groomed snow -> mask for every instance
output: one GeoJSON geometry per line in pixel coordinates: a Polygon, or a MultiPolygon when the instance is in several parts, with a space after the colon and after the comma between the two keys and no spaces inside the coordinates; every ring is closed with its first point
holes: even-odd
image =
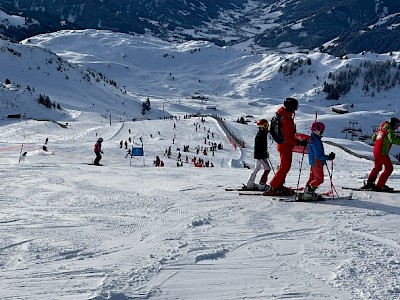
{"type": "MultiPolygon", "coordinates": [[[[176,120],[156,120],[93,125],[93,130],[76,122],[67,129],[41,122],[28,121],[2,127],[0,135],[2,154],[0,158],[2,178],[0,224],[2,231],[0,264],[4,299],[280,299],[399,299],[400,273],[398,219],[400,212],[398,198],[395,194],[378,194],[371,192],[354,192],[352,200],[334,200],[318,203],[288,203],[265,197],[239,196],[237,192],[226,192],[224,187],[238,187],[246,180],[251,170],[228,167],[232,160],[243,159],[251,162],[251,149],[235,150],[213,119],[183,118],[176,120]],[[182,158],[203,157],[214,163],[214,168],[196,168],[190,162],[176,168],[177,147],[189,144],[189,153],[182,152],[182,158]],[[130,137],[140,146],[138,138],[143,137],[145,157],[124,158],[127,150],[120,148],[119,142],[130,137]],[[195,154],[195,147],[204,143],[209,129],[214,135],[213,141],[223,144],[223,149],[206,156],[195,154]],[[102,167],[87,165],[93,160],[92,146],[98,136],[104,137],[102,167]],[[18,141],[24,140],[22,132],[30,132],[32,143],[24,144],[23,150],[28,152],[25,161],[18,163],[20,147],[18,141]],[[166,166],[158,169],[153,166],[154,155],[160,155],[166,166]],[[171,145],[173,150],[171,159],[164,157],[163,153],[171,145]],[[40,148],[47,136],[49,140],[47,153],[40,148]]],[[[373,164],[369,161],[356,158],[337,148],[326,145],[326,151],[336,151],[333,173],[333,183],[340,195],[348,195],[340,186],[359,186],[373,164]]],[[[287,179],[287,186],[297,186],[301,154],[295,154],[292,170],[287,179]]],[[[399,189],[400,170],[396,168],[389,184],[399,189]]],[[[308,164],[304,161],[300,181],[303,186],[308,174],[308,164]]],[[[277,153],[271,145],[271,161],[277,166],[277,153]]],[[[330,191],[329,177],[319,190],[330,191]]]]}

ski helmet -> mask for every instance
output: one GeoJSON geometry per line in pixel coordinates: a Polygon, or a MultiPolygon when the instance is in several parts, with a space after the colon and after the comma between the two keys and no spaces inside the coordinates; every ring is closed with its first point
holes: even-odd
{"type": "Polygon", "coordinates": [[[293,112],[297,110],[299,105],[298,101],[294,98],[286,98],[284,101],[284,107],[289,111],[293,112]]]}
{"type": "Polygon", "coordinates": [[[400,124],[400,120],[398,118],[392,117],[389,122],[390,125],[393,129],[396,125],[399,126],[400,124]]]}
{"type": "Polygon", "coordinates": [[[325,127],[325,125],[321,122],[314,122],[313,124],[312,122],[311,128],[311,132],[316,133],[314,132],[319,131],[321,133],[324,131],[325,127]]]}
{"type": "Polygon", "coordinates": [[[103,142],[103,138],[100,138],[99,137],[98,142],[102,143],[100,142],[103,142]]]}
{"type": "Polygon", "coordinates": [[[257,122],[257,126],[260,128],[264,128],[267,129],[269,128],[269,124],[267,120],[263,119],[261,119],[257,122]]]}

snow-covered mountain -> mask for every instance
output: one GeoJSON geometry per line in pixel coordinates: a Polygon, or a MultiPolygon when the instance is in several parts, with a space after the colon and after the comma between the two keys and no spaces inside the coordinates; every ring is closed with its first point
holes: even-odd
{"type": "MultiPolygon", "coordinates": [[[[3,106],[6,113],[19,113],[29,116],[23,106],[10,107],[10,101],[26,94],[26,101],[33,101],[40,94],[46,95],[63,108],[98,113],[106,117],[110,114],[118,119],[125,120],[141,118],[158,118],[170,113],[194,114],[215,112],[225,118],[235,120],[243,116],[243,111],[237,111],[238,102],[245,110],[251,120],[264,116],[270,117],[283,98],[290,96],[297,97],[302,105],[298,113],[305,122],[299,124],[299,130],[307,130],[309,121],[313,119],[315,112],[327,122],[334,124],[338,118],[358,122],[357,128],[363,131],[357,135],[370,135],[373,126],[379,125],[380,121],[400,111],[399,104],[394,100],[399,92],[398,75],[398,53],[380,55],[369,53],[350,55],[345,59],[338,59],[330,55],[317,52],[311,53],[283,53],[255,54],[238,47],[218,47],[209,42],[193,41],[177,44],[146,36],[121,34],[107,31],[86,30],[82,31],[65,31],[33,37],[19,45],[3,42],[1,55],[4,67],[0,69],[0,77],[3,83],[2,92],[7,94],[3,106]],[[327,100],[329,93],[324,91],[328,82],[341,93],[338,99],[327,100]],[[152,109],[146,114],[142,115],[142,104],[149,97],[152,109]],[[374,73],[388,80],[379,82],[379,86],[373,85],[374,73]],[[342,116],[332,112],[332,106],[350,112],[342,116]],[[371,103],[378,106],[379,110],[370,111],[371,103]],[[343,73],[352,81],[343,81],[343,73]],[[217,111],[208,110],[207,107],[216,107],[217,111]],[[381,66],[390,64],[386,70],[381,66]],[[11,82],[5,85],[6,78],[11,82]],[[341,90],[349,86],[348,90],[341,90]]],[[[330,136],[344,137],[343,129],[332,126],[330,136]]],[[[50,110],[64,115],[65,111],[50,110]]]]}
{"type": "MultiPolygon", "coordinates": [[[[3,118],[10,114],[20,114],[23,118],[50,119],[60,121],[67,121],[71,119],[70,110],[81,110],[100,114],[107,118],[111,115],[116,118],[133,119],[142,116],[142,101],[136,97],[128,94],[124,87],[112,79],[95,70],[86,68],[70,62],[48,50],[42,48],[0,41],[1,56],[2,58],[0,91],[2,100],[0,105],[3,118]],[[44,105],[38,103],[41,96],[49,100],[51,105],[44,105]]],[[[149,112],[148,116],[160,116],[156,109],[149,112]]]]}
{"type": "Polygon", "coordinates": [[[301,49],[319,49],[337,56],[364,51],[372,51],[380,53],[400,50],[399,25],[400,2],[396,0],[371,0],[365,1],[349,0],[295,0],[251,0],[247,1],[182,0],[166,1],[152,0],[134,1],[126,0],[114,1],[110,0],[72,1],[3,0],[0,4],[0,8],[10,14],[24,17],[29,27],[16,27],[0,22],[0,32],[17,41],[40,33],[51,32],[61,29],[83,29],[87,28],[102,29],[128,33],[150,34],[170,41],[207,40],[221,46],[246,42],[251,49],[258,51],[280,47],[290,44],[301,49]]]}

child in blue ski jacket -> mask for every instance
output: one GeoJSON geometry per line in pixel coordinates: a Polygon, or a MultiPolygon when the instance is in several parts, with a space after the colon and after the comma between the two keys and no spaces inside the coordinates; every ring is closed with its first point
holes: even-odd
{"type": "Polygon", "coordinates": [[[305,188],[304,193],[304,200],[312,200],[317,198],[318,196],[315,191],[324,181],[324,173],[323,168],[327,160],[333,160],[335,157],[335,153],[332,152],[328,155],[325,154],[323,145],[322,140],[321,141],[325,127],[324,123],[319,122],[314,122],[311,126],[311,136],[310,141],[308,145],[308,153],[309,163],[311,167],[310,170],[310,175],[305,188]]]}

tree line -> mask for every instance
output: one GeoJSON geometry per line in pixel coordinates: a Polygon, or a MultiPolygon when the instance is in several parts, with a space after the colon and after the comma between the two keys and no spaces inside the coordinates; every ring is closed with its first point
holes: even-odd
{"type": "Polygon", "coordinates": [[[323,91],[327,94],[326,99],[338,100],[342,96],[347,95],[353,87],[357,87],[361,82],[362,86],[361,89],[367,95],[374,97],[376,93],[389,90],[400,84],[400,63],[393,60],[391,61],[362,61],[359,66],[355,67],[347,65],[345,70],[339,70],[335,72],[330,72],[328,75],[328,81],[325,81],[323,85],[323,91]]]}

